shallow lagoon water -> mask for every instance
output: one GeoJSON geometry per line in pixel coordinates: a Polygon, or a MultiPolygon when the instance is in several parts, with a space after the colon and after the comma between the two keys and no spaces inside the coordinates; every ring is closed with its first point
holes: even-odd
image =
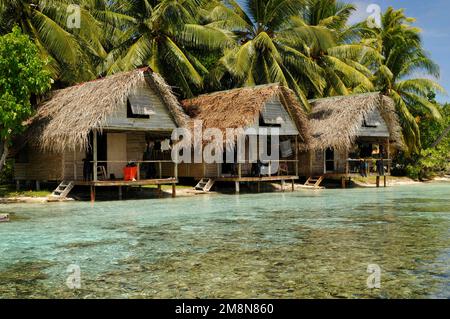
{"type": "Polygon", "coordinates": [[[12,213],[12,223],[0,224],[0,298],[324,298],[450,298],[450,184],[440,183],[376,189],[305,191],[293,193],[250,194],[237,196],[216,195],[187,198],[136,201],[85,203],[81,202],[41,205],[0,205],[0,212],[12,213]],[[81,267],[81,290],[71,290],[66,286],[67,268],[71,263],[81,267]],[[381,268],[381,289],[367,289],[368,264],[378,264],[381,268]]]}

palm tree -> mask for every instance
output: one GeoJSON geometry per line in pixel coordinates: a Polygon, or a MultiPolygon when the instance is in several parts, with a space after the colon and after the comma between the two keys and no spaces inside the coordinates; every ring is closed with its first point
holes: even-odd
{"type": "Polygon", "coordinates": [[[374,88],[369,78],[371,72],[359,62],[375,50],[358,45],[344,44],[342,28],[354,8],[332,0],[313,0],[309,1],[297,0],[273,0],[269,1],[257,0],[246,0],[246,11],[235,0],[227,0],[211,9],[209,17],[218,26],[234,32],[239,38],[238,46],[228,50],[211,75],[217,86],[221,87],[229,74],[234,80],[233,86],[253,85],[278,82],[288,86],[295,91],[305,108],[309,109],[308,98],[319,97],[326,95],[347,94],[353,91],[366,91],[374,88]],[[319,7],[326,8],[322,12],[319,7]]]}
{"type": "MultiPolygon", "coordinates": [[[[96,77],[95,64],[107,57],[103,46],[104,39],[101,25],[91,14],[89,8],[91,0],[81,0],[77,2],[80,6],[80,19],[83,25],[79,28],[70,28],[67,22],[73,12],[70,6],[73,2],[64,0],[0,0],[0,20],[3,33],[9,32],[15,24],[20,26],[23,32],[29,35],[35,42],[43,58],[50,60],[49,67],[53,77],[59,79],[68,84],[96,77]]],[[[97,0],[97,5],[104,0],[97,0]]]]}
{"type": "Polygon", "coordinates": [[[232,44],[233,40],[230,33],[211,25],[202,24],[202,9],[208,1],[202,0],[130,0],[114,2],[104,13],[103,18],[106,23],[114,27],[111,31],[114,35],[115,48],[111,51],[104,70],[109,74],[148,65],[155,71],[163,75],[170,84],[179,88],[183,97],[189,97],[193,95],[192,87],[200,89],[203,85],[203,76],[209,72],[191,50],[214,50],[232,44]]]}
{"type": "Polygon", "coordinates": [[[395,101],[404,131],[404,138],[410,152],[417,152],[421,149],[420,130],[415,116],[425,112],[440,121],[441,117],[439,106],[428,99],[429,93],[444,92],[443,88],[435,81],[439,76],[439,67],[432,61],[423,48],[419,29],[410,25],[416,20],[405,16],[404,10],[395,10],[391,7],[382,15],[382,28],[366,29],[363,43],[373,47],[383,55],[384,59],[381,64],[376,66],[375,79],[374,81],[377,89],[392,97],[395,101]],[[418,73],[422,73],[425,77],[416,77],[418,73]]]}

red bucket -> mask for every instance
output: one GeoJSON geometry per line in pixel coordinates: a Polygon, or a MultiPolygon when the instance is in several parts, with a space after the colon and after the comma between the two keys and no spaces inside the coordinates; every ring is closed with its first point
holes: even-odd
{"type": "Polygon", "coordinates": [[[132,181],[137,179],[137,167],[125,167],[124,170],[124,180],[127,181],[132,181]]]}

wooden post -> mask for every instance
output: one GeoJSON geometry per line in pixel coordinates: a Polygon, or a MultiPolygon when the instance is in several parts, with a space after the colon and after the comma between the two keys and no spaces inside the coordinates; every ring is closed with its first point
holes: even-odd
{"type": "Polygon", "coordinates": [[[296,180],[292,179],[292,191],[295,192],[295,181],[296,180]]]}
{"type": "Polygon", "coordinates": [[[174,184],[176,183],[172,184],[172,198],[176,198],[176,184],[174,184]]]}
{"type": "Polygon", "coordinates": [[[388,172],[387,172],[390,176],[391,172],[391,163],[390,146],[390,140],[388,137],[387,142],[387,151],[388,167],[388,172]]]}
{"type": "Polygon", "coordinates": [[[40,191],[41,189],[40,185],[40,181],[37,180],[36,183],[36,191],[40,191]]]}
{"type": "Polygon", "coordinates": [[[178,179],[178,163],[175,163],[174,170],[174,176],[177,181],[178,179]]]}
{"type": "Polygon", "coordinates": [[[91,185],[91,202],[94,203],[96,199],[95,188],[95,186],[91,185]]]}
{"type": "Polygon", "coordinates": [[[260,193],[261,189],[261,182],[258,181],[257,184],[257,192],[260,193]]]}
{"type": "Polygon", "coordinates": [[[98,147],[97,142],[98,144],[97,137],[97,130],[94,129],[93,132],[93,162],[94,160],[93,167],[93,176],[94,182],[97,182],[98,180],[98,147]]]}
{"type": "Polygon", "coordinates": [[[379,174],[376,178],[376,187],[379,188],[380,186],[380,178],[379,174]]]}
{"type": "Polygon", "coordinates": [[[386,189],[387,185],[387,177],[385,174],[384,179],[384,186],[386,189]]]}
{"type": "MultiPolygon", "coordinates": [[[[295,166],[295,171],[297,178],[299,175],[299,160],[298,155],[299,151],[298,144],[298,137],[296,134],[295,139],[295,159],[296,157],[295,166]]],[[[289,168],[289,165],[288,166],[289,168]]],[[[289,172],[288,173],[289,175],[289,172]]]]}
{"type": "Polygon", "coordinates": [[[242,165],[240,162],[238,165],[238,176],[240,180],[242,177],[242,165]]]}
{"type": "Polygon", "coordinates": [[[159,166],[159,178],[162,179],[162,163],[160,162],[158,162],[159,166]]]}
{"type": "Polygon", "coordinates": [[[78,180],[77,173],[77,152],[75,148],[74,150],[74,159],[73,157],[74,162],[73,166],[74,172],[74,179],[75,181],[78,180]]]}
{"type": "Polygon", "coordinates": [[[235,185],[236,194],[239,194],[240,192],[240,184],[238,180],[237,182],[236,180],[235,185]]]}
{"type": "Polygon", "coordinates": [[[159,185],[157,186],[158,192],[158,196],[159,198],[162,197],[162,189],[161,185],[159,185]]]}
{"type": "Polygon", "coordinates": [[[281,189],[283,193],[285,190],[285,180],[281,180],[281,189]]]}
{"type": "Polygon", "coordinates": [[[346,178],[345,177],[341,177],[341,185],[343,189],[346,189],[346,178]]]}
{"type": "Polygon", "coordinates": [[[122,200],[123,199],[122,186],[119,186],[118,188],[119,200],[122,200]]]}

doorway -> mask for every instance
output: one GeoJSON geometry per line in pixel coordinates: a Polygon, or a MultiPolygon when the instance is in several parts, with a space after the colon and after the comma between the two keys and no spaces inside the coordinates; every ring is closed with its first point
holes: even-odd
{"type": "Polygon", "coordinates": [[[330,148],[325,151],[325,173],[332,173],[336,171],[335,162],[335,153],[334,149],[330,148]]]}
{"type": "Polygon", "coordinates": [[[107,160],[111,163],[108,163],[108,174],[110,178],[113,174],[114,179],[123,179],[124,177],[123,169],[127,163],[127,133],[107,133],[107,160]]]}

